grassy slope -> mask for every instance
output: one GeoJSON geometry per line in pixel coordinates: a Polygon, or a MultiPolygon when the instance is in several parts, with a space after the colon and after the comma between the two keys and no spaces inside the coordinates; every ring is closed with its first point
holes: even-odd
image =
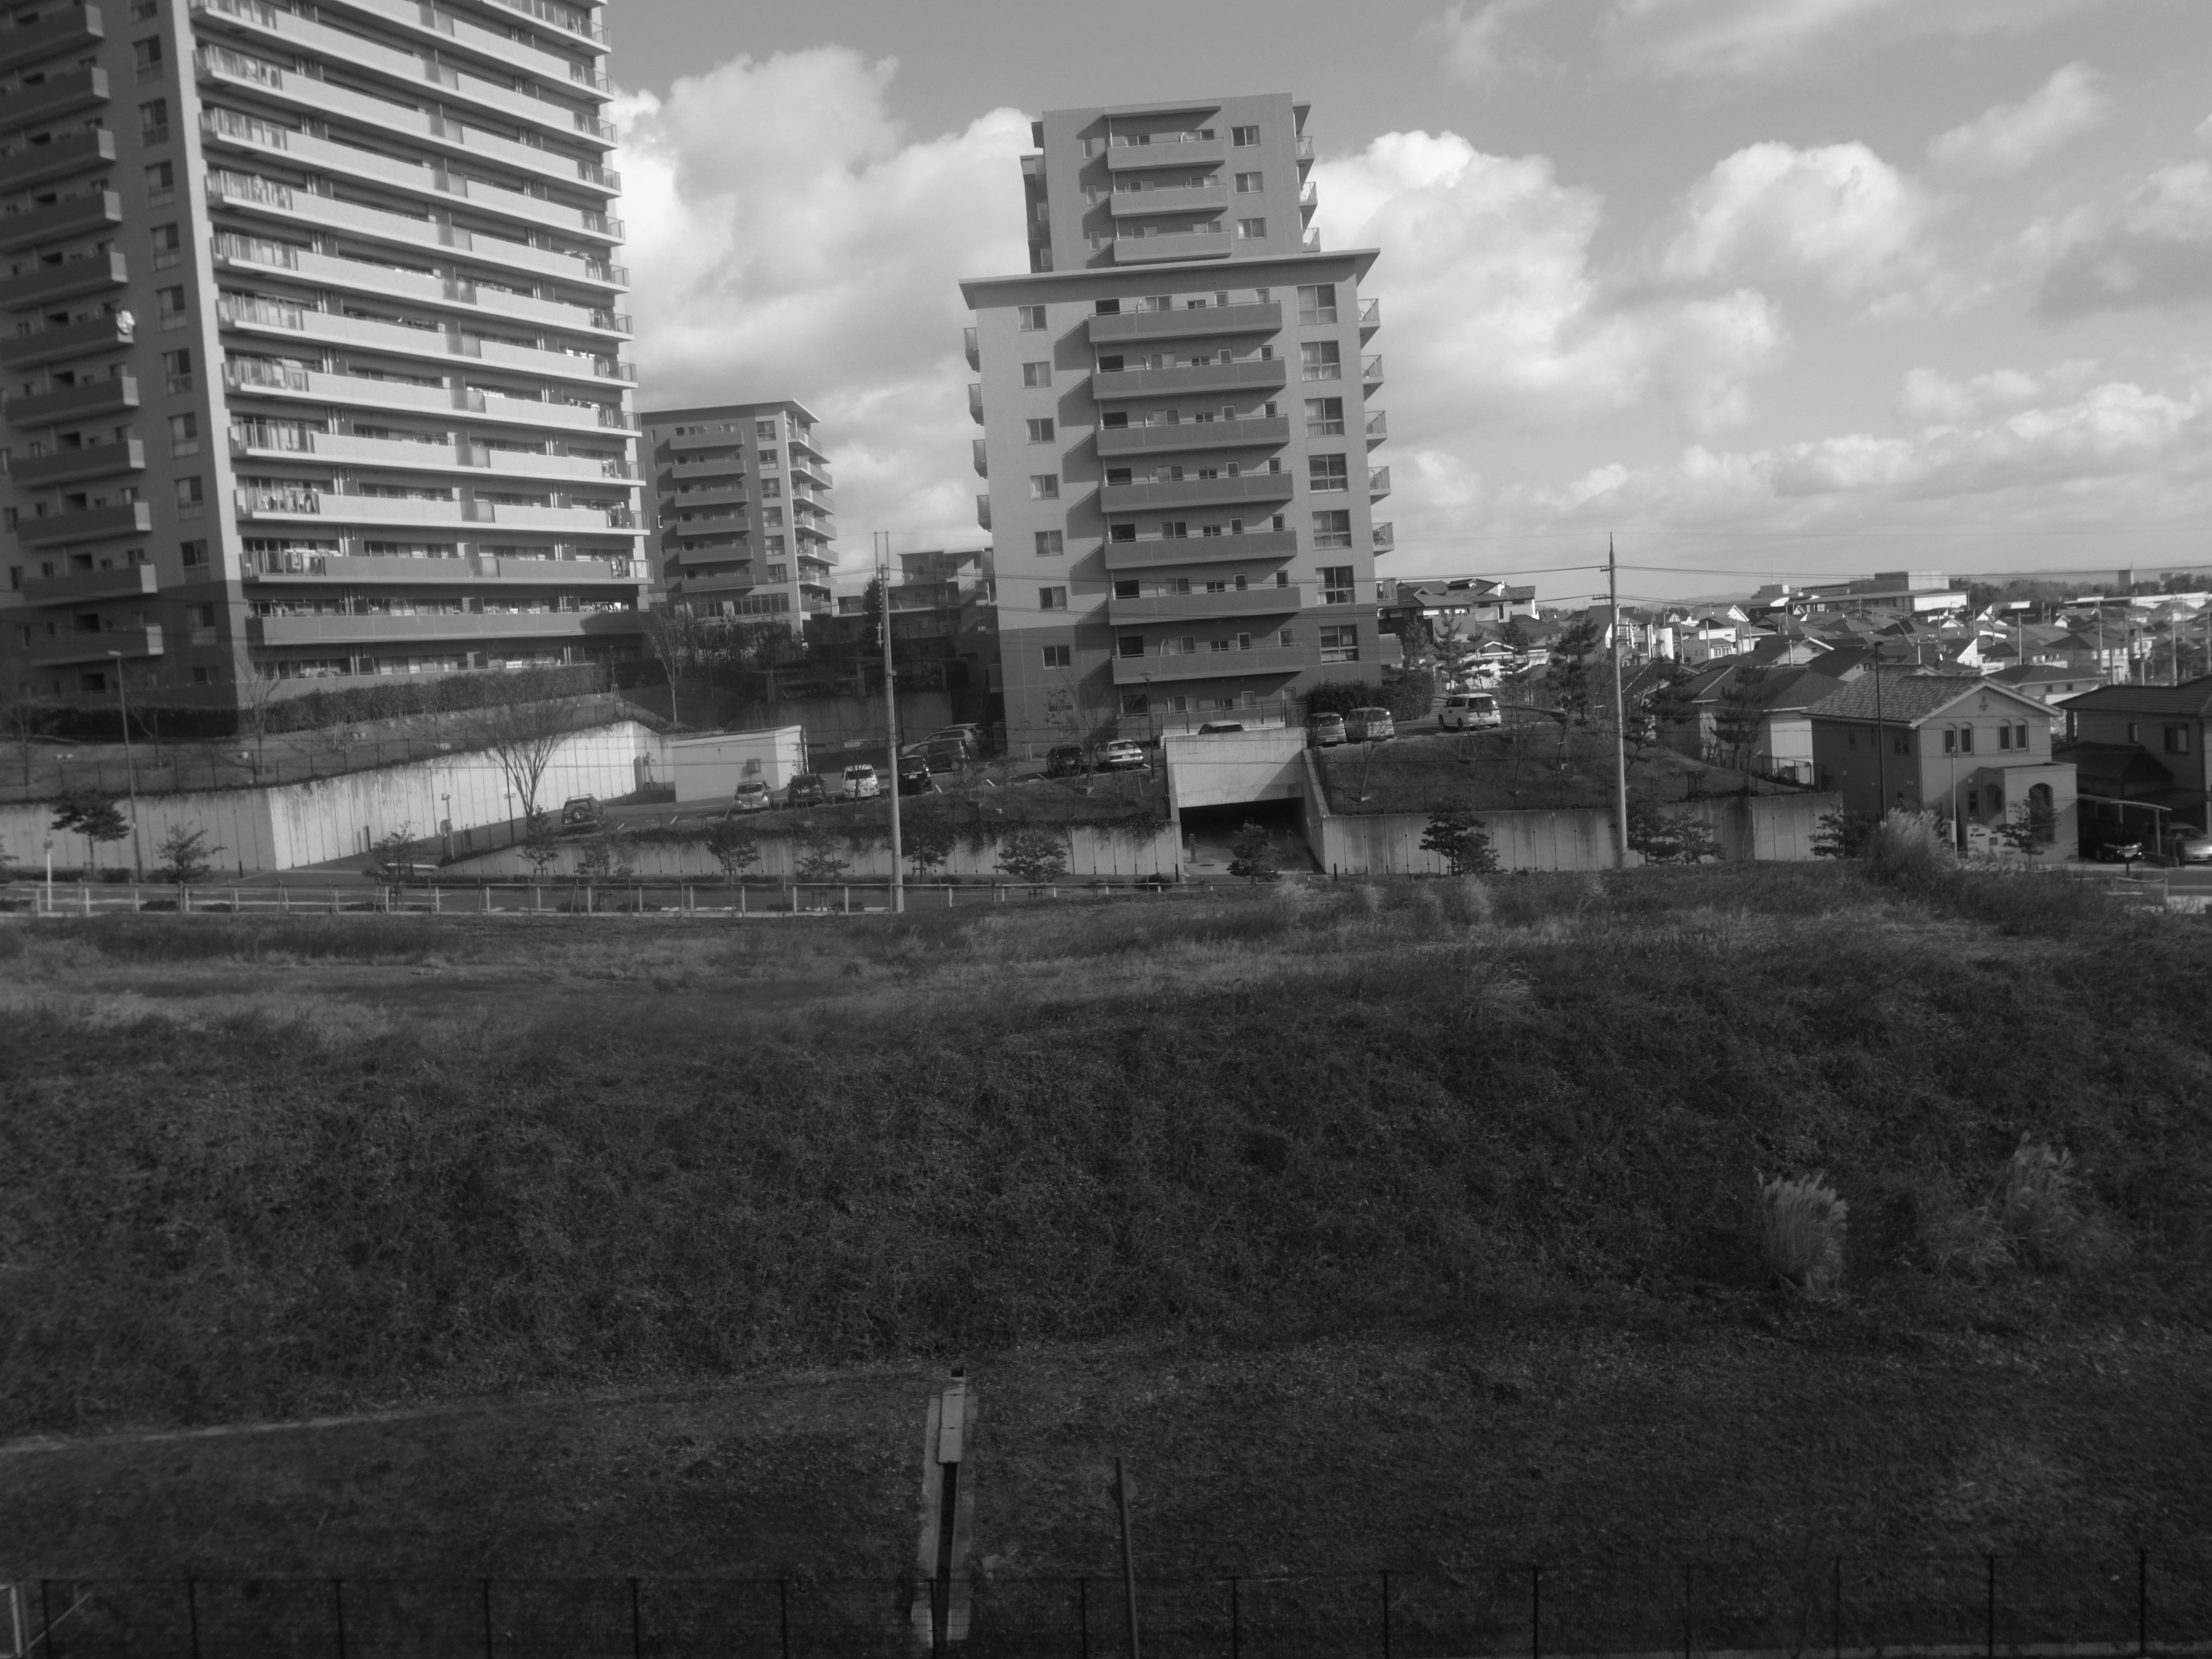
{"type": "MultiPolygon", "coordinates": [[[[1097,1564],[1091,1470],[1132,1444],[1164,1468],[1154,1536],[1174,1559],[1300,1561],[1357,1537],[1370,1559],[1517,1553],[1516,1544],[1747,1550],[1816,1535],[1862,1546],[2066,1534],[2209,1540],[2204,1330],[2212,942],[2201,927],[2021,884],[1959,887],[1906,906],[1846,869],[1738,868],[1504,881],[1476,900],[1440,884],[1036,914],[683,933],[658,925],[111,926],[10,933],[0,1200],[0,1401],[11,1432],[205,1422],[529,1390],[771,1377],[803,1367],[969,1358],[992,1401],[994,1539],[1017,1562],[1097,1564]],[[1929,1231],[1982,1188],[2022,1131],[2073,1146],[2094,1188],[2102,1247],[2073,1273],[1966,1281],[1922,1270],[1929,1231]],[[1794,1309],[1757,1289],[1740,1236],[1752,1170],[1826,1167],[1854,1202],[1851,1297],[1841,1310],[1794,1309]]],[[[750,1455],[727,1401],[588,1410],[549,1463],[552,1416],[331,1431],[295,1455],[280,1440],[179,1443],[155,1498],[98,1445],[12,1462],[24,1494],[0,1544],[81,1569],[173,1551],[176,1494],[194,1493],[203,1563],[767,1564],[800,1559],[878,1572],[902,1559],[921,1370],[896,1370],[846,1417],[750,1455]],[[702,1506],[698,1480],[780,1502],[702,1506]]]]}
{"type": "MultiPolygon", "coordinates": [[[[1443,803],[1481,811],[1551,810],[1607,806],[1614,785],[1613,746],[1595,727],[1571,728],[1563,768],[1558,726],[1548,721],[1480,732],[1408,735],[1372,749],[1348,746],[1316,751],[1333,811],[1343,814],[1425,812],[1443,803]]],[[[1743,787],[1742,773],[1711,766],[1656,745],[1636,744],[1629,750],[1629,786],[1636,796],[1676,804],[1691,793],[1727,794],[1743,787]]]]}

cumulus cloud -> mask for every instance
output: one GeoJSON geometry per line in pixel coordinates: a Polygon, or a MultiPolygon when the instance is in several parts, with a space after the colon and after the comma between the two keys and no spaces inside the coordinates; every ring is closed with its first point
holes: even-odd
{"type": "Polygon", "coordinates": [[[1905,374],[1899,401],[1900,410],[1911,418],[1930,422],[1962,422],[1995,410],[2021,406],[2032,401],[2043,388],[2035,377],[2016,370],[1998,370],[1959,380],[1929,369],[1915,368],[1905,374]]]}
{"type": "Polygon", "coordinates": [[[965,540],[978,538],[968,477],[960,276],[1026,269],[1017,157],[1028,149],[1028,119],[1011,109],[983,114],[962,131],[917,140],[890,118],[884,95],[896,65],[833,47],[731,61],[675,83],[665,100],[638,95],[618,106],[643,407],[797,398],[819,416],[838,475],[840,525],[848,562],[874,528],[900,528],[965,540]]]}
{"type": "Polygon", "coordinates": [[[1616,0],[1602,27],[1613,58],[1624,65],[1665,76],[1741,76],[1799,70],[1830,59],[1840,47],[1877,47],[1931,36],[1965,38],[2036,27],[2062,16],[2118,3],[2115,0],[1616,0]]]}
{"type": "Polygon", "coordinates": [[[2090,68],[2075,63],[2060,68],[2041,88],[2021,103],[1996,106],[1973,120],[1939,135],[1929,146],[1929,159],[1948,171],[1966,176],[1997,177],[2017,173],[2104,120],[2110,105],[2090,68]]]}
{"type": "Polygon", "coordinates": [[[1933,207],[1923,189],[1860,143],[1844,143],[1805,150],[1771,141],[1750,146],[1725,158],[1686,194],[1656,254],[1656,269],[1667,280],[1680,283],[1808,281],[1846,299],[1893,289],[1920,274],[1925,267],[1924,234],[1933,207]]]}
{"type": "Polygon", "coordinates": [[[1419,36],[1439,49],[1441,67],[1453,77],[1478,84],[1495,80],[1510,70],[1533,61],[1528,55],[1508,50],[1508,30],[1516,16],[1535,9],[1544,0],[1455,0],[1444,13],[1422,26],[1419,36]]]}
{"type": "Polygon", "coordinates": [[[2038,299],[2038,308],[2049,317],[2070,318],[2097,311],[2194,305],[2212,298],[2212,161],[2195,160],[2160,166],[2142,180],[2112,210],[2077,210],[2035,238],[2049,245],[2051,258],[2038,299]]]}

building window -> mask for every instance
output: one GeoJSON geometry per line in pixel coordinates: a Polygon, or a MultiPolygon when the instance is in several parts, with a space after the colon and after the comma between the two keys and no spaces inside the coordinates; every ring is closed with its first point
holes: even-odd
{"type": "Polygon", "coordinates": [[[1141,635],[1123,635],[1116,637],[1116,653],[1119,658],[1127,659],[1141,658],[1146,654],[1145,639],[1141,635]]]}
{"type": "Polygon", "coordinates": [[[2170,725],[2163,728],[2163,751],[2170,754],[2183,755],[2189,753],[2189,727],[2185,725],[2170,725]]]}
{"type": "Polygon", "coordinates": [[[163,61],[163,48],[160,37],[155,36],[135,41],[132,47],[137,83],[143,84],[160,78],[163,61]]]}
{"type": "Polygon", "coordinates": [[[141,105],[142,125],[142,142],[149,144],[166,142],[170,135],[167,105],[165,100],[154,100],[141,105]]]}
{"type": "Polygon", "coordinates": [[[180,546],[181,562],[187,569],[205,567],[208,562],[208,543],[202,539],[184,541],[180,546]]]}
{"type": "Polygon", "coordinates": [[[1356,625],[1346,624],[1334,627],[1324,627],[1320,629],[1320,659],[1324,664],[1358,661],[1356,625]]]}
{"type": "Polygon", "coordinates": [[[1024,362],[1022,367],[1023,383],[1026,389],[1049,388],[1052,383],[1051,366],[1048,361],[1024,362]]]}
{"type": "Polygon", "coordinates": [[[1970,725],[1959,729],[1959,751],[1962,753],[1974,753],[1974,730],[1970,725]]]}
{"type": "Polygon", "coordinates": [[[1338,320],[1334,284],[1301,285],[1298,289],[1299,322],[1303,325],[1334,324],[1338,320]]]}
{"type": "Polygon", "coordinates": [[[178,516],[181,518],[201,516],[204,511],[202,478],[198,475],[191,475],[175,479],[174,487],[178,516]]]}
{"type": "Polygon", "coordinates": [[[1072,668],[1072,646],[1065,644],[1045,646],[1042,647],[1042,666],[1048,670],[1072,668]]]}
{"type": "Polygon", "coordinates": [[[2140,725],[2135,722],[2130,722],[2126,725],[2126,741],[2131,744],[2141,744],[2140,725]]]}
{"type": "Polygon", "coordinates": [[[1309,456],[1309,484],[1311,490],[1317,492],[1346,491],[1348,488],[1347,458],[1341,454],[1309,456]]]}
{"type": "Polygon", "coordinates": [[[1349,511],[1334,510],[1313,513],[1314,544],[1316,550],[1348,549],[1352,545],[1349,511]]]}
{"type": "Polygon", "coordinates": [[[1264,189],[1263,176],[1261,172],[1238,172],[1235,176],[1235,186],[1237,192],[1241,194],[1259,193],[1264,189]]]}
{"type": "Polygon", "coordinates": [[[1267,234],[1267,221],[1263,218],[1246,218],[1237,221],[1236,234],[1238,239],[1248,240],[1263,240],[1267,234]]]}
{"type": "Polygon", "coordinates": [[[1310,398],[1305,400],[1306,431],[1308,436],[1341,436],[1345,433],[1343,403],[1342,398],[1310,398]]]}
{"type": "Polygon", "coordinates": [[[1257,125],[1238,125],[1232,127],[1232,143],[1237,147],[1255,147],[1261,143],[1260,130],[1257,125]]]}
{"type": "Polygon", "coordinates": [[[1047,444],[1054,441],[1054,421],[1050,417],[1030,419],[1026,422],[1029,441],[1033,444],[1047,444]]]}
{"type": "Polygon", "coordinates": [[[160,327],[166,331],[187,326],[189,321],[186,308],[185,292],[182,285],[157,289],[157,307],[160,316],[160,327]]]}
{"type": "Polygon", "coordinates": [[[1237,636],[1237,650],[1247,651],[1253,649],[1253,636],[1249,633],[1240,633],[1237,636]]]}
{"type": "Polygon", "coordinates": [[[168,416],[168,427],[173,456],[181,457],[198,453],[201,450],[196,414],[188,412],[168,416]]]}
{"type": "Polygon", "coordinates": [[[1059,474],[1030,475],[1030,499],[1034,501],[1057,500],[1059,495],[1059,474]]]}
{"type": "Polygon", "coordinates": [[[1301,346],[1302,378],[1308,381],[1337,380],[1342,378],[1339,346],[1335,341],[1304,342],[1301,346]]]}
{"type": "Polygon", "coordinates": [[[779,436],[777,423],[774,419],[757,420],[755,423],[755,436],[760,440],[774,440],[779,436]]]}
{"type": "Polygon", "coordinates": [[[1280,647],[1287,650],[1294,647],[1295,637],[1293,630],[1285,629],[1280,632],[1278,638],[1278,642],[1280,647]]]}
{"type": "Polygon", "coordinates": [[[1043,611],[1068,609],[1067,589],[1064,585],[1038,587],[1038,609],[1043,611]]]}
{"type": "Polygon", "coordinates": [[[193,390],[193,373],[192,355],[188,348],[164,353],[162,358],[167,389],[171,393],[188,392],[193,390]]]}
{"type": "Polygon", "coordinates": [[[1037,556],[1057,556],[1064,554],[1064,533],[1060,531],[1041,531],[1035,532],[1035,552],[1037,556]]]}
{"type": "Polygon", "coordinates": [[[781,470],[781,453],[778,447],[764,447],[757,451],[757,466],[762,470],[781,470]]]}
{"type": "Polygon", "coordinates": [[[160,270],[173,267],[180,261],[180,240],[179,227],[174,222],[154,227],[151,233],[154,249],[154,269],[160,270]]]}
{"type": "Polygon", "coordinates": [[[145,173],[148,206],[157,207],[173,200],[174,196],[173,163],[164,161],[146,167],[145,173]]]}
{"type": "Polygon", "coordinates": [[[1042,305],[1018,307],[1018,331],[1044,331],[1047,327],[1047,308],[1042,305]]]}
{"type": "Polygon", "coordinates": [[[1111,523],[1109,527],[1109,540],[1118,543],[1133,542],[1138,538],[1138,526],[1133,521],[1111,523]]]}
{"type": "Polygon", "coordinates": [[[1322,592],[1322,602],[1326,605],[1347,605],[1354,603],[1355,587],[1354,567],[1322,567],[1317,572],[1322,592]]]}
{"type": "Polygon", "coordinates": [[[2000,750],[2009,750],[2012,747],[2012,726],[2008,724],[2000,725],[1997,730],[1998,745],[2000,750]]]}

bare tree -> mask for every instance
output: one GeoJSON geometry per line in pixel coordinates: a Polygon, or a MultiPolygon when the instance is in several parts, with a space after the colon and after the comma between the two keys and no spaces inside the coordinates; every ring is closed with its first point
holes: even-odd
{"type": "Polygon", "coordinates": [[[521,803],[525,824],[534,823],[538,814],[538,791],[555,754],[575,726],[575,714],[567,684],[557,668],[533,666],[504,671],[490,677],[484,703],[471,714],[466,728],[470,742],[494,754],[512,790],[521,803]]]}
{"type": "Polygon", "coordinates": [[[31,700],[26,690],[15,684],[0,677],[0,726],[18,745],[23,787],[28,790],[32,781],[32,740],[43,721],[45,709],[31,700]]]}
{"type": "Polygon", "coordinates": [[[702,631],[687,600],[671,599],[642,612],[647,644],[664,669],[669,685],[672,723],[681,725],[679,680],[684,674],[696,669],[701,653],[702,631]]]}
{"type": "Polygon", "coordinates": [[[266,736],[272,731],[283,681],[272,674],[264,676],[250,667],[237,684],[237,719],[240,728],[252,738],[254,744],[254,770],[257,781],[260,779],[266,736]]]}

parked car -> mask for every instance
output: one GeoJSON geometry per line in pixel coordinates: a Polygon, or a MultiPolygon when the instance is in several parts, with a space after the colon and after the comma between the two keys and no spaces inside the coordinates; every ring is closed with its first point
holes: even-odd
{"type": "Polygon", "coordinates": [[[733,793],[732,809],[743,812],[766,811],[774,805],[771,793],[766,783],[756,779],[739,782],[733,793]]]}
{"type": "Polygon", "coordinates": [[[1346,719],[1346,737],[1352,742],[1370,742],[1391,739],[1395,734],[1394,719],[1387,709],[1372,706],[1354,708],[1346,719]]]}
{"type": "Polygon", "coordinates": [[[364,867],[362,873],[365,878],[384,884],[398,884],[431,882],[439,875],[440,866],[434,862],[400,860],[389,863],[372,862],[364,867]]]}
{"type": "Polygon", "coordinates": [[[2184,826],[2174,829],[2169,835],[2167,846],[2168,854],[2183,865],[2212,863],[2212,835],[2196,828],[2184,826]]]}
{"type": "Polygon", "coordinates": [[[562,834],[594,832],[603,826],[604,817],[600,804],[595,797],[589,794],[569,798],[563,803],[559,817],[559,830],[562,834]]]}
{"type": "Polygon", "coordinates": [[[1203,723],[1198,730],[1200,735],[1235,732],[1241,732],[1246,729],[1241,722],[1229,721],[1203,723]]]}
{"type": "Polygon", "coordinates": [[[2143,859],[2146,852],[2141,839],[2132,831],[2120,826],[2092,821],[2082,826],[2080,841],[2082,855],[2100,861],[2131,863],[2143,859]]]}
{"type": "Polygon", "coordinates": [[[1502,725],[1502,714],[1496,698],[1486,692],[1455,692],[1446,697],[1438,716],[1440,726],[1445,729],[1481,730],[1496,728],[1502,725]]]}
{"type": "Polygon", "coordinates": [[[845,797],[849,799],[863,799],[874,798],[881,795],[883,787],[876,768],[868,763],[856,763],[844,768],[843,784],[845,797]]]}
{"type": "Polygon", "coordinates": [[[958,736],[933,738],[927,741],[923,752],[929,770],[933,772],[947,772],[957,770],[971,758],[972,750],[966,739],[958,736]]]}
{"type": "Polygon", "coordinates": [[[1076,744],[1054,745],[1048,750],[1046,758],[1045,776],[1055,778],[1079,775],[1085,770],[1085,752],[1082,745],[1076,744]]]}
{"type": "Polygon", "coordinates": [[[930,733],[927,742],[934,743],[940,740],[957,738],[964,741],[971,755],[982,756],[984,746],[981,726],[975,723],[958,723],[930,733]]]}
{"type": "Polygon", "coordinates": [[[1142,747],[1133,740],[1116,739],[1103,744],[1097,752],[1097,766],[1103,770],[1143,769],[1150,764],[1142,747]]]}
{"type": "Polygon", "coordinates": [[[1336,746],[1346,742],[1346,730],[1345,719],[1341,714],[1331,713],[1312,715],[1307,722],[1310,743],[1317,747],[1336,746]]]}
{"type": "Polygon", "coordinates": [[[921,754],[902,755],[897,762],[897,789],[901,795],[934,792],[936,787],[927,757],[921,754]]]}
{"type": "Polygon", "coordinates": [[[819,775],[807,773],[795,775],[787,787],[786,803],[787,806],[819,805],[826,803],[827,794],[819,775]]]}

